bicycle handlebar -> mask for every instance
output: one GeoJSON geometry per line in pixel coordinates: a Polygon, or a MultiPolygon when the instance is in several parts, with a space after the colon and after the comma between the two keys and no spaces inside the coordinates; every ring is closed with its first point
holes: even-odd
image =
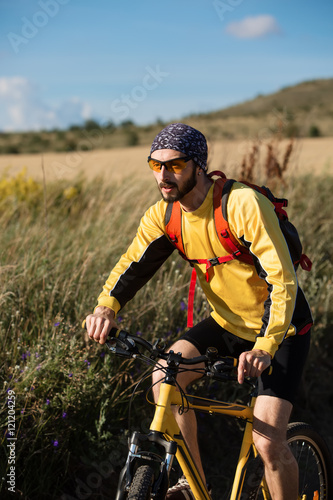
{"type": "Polygon", "coordinates": [[[224,357],[218,356],[218,352],[216,348],[212,347],[208,348],[206,354],[190,358],[186,358],[182,357],[181,353],[175,353],[172,350],[165,353],[165,346],[160,346],[158,341],[153,344],[146,340],[131,334],[121,329],[112,328],[109,334],[108,339],[117,343],[116,347],[110,345],[108,341],[106,343],[109,349],[117,355],[125,357],[137,357],[140,353],[136,345],[139,344],[150,352],[152,360],[158,358],[168,361],[168,364],[174,363],[176,366],[183,365],[195,365],[203,362],[207,368],[208,365],[210,368],[206,374],[212,377],[221,378],[222,373],[229,372],[238,364],[238,359],[226,356],[224,357]]]}
{"type": "MultiPolygon", "coordinates": [[[[201,363],[205,363],[205,372],[206,376],[219,380],[237,380],[237,378],[231,374],[233,368],[237,367],[238,359],[227,356],[218,356],[218,350],[214,347],[209,347],[204,355],[197,356],[192,358],[186,358],[182,357],[181,353],[175,353],[171,350],[165,353],[165,345],[161,346],[157,340],[154,344],[136,335],[131,334],[122,329],[112,328],[109,333],[106,344],[110,351],[119,356],[129,358],[136,358],[142,356],[137,347],[137,344],[143,347],[150,352],[150,359],[160,358],[168,362],[168,365],[174,364],[175,367],[179,367],[179,365],[195,365],[201,363]],[[115,347],[111,345],[109,341],[115,341],[117,345],[115,347]]],[[[267,370],[272,373],[271,365],[267,370]]],[[[85,322],[84,327],[86,328],[85,322]]]]}

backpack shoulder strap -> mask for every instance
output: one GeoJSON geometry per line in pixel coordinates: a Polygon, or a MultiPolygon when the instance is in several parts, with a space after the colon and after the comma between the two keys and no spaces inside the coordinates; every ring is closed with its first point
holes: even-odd
{"type": "Polygon", "coordinates": [[[178,250],[185,259],[185,254],[182,236],[182,216],[180,204],[178,201],[168,204],[166,211],[165,218],[165,228],[167,235],[171,242],[178,250]]]}
{"type": "MultiPolygon", "coordinates": [[[[191,263],[187,258],[185,254],[183,241],[182,236],[182,214],[181,209],[179,201],[168,204],[166,211],[165,218],[165,227],[166,233],[171,242],[177,249],[180,254],[183,258],[191,263]]],[[[193,318],[194,298],[196,281],[196,277],[197,277],[195,268],[193,266],[192,272],[188,296],[188,303],[187,326],[190,329],[193,325],[193,318]]]]}
{"type": "Polygon", "coordinates": [[[228,219],[227,206],[227,204],[231,190],[233,185],[236,181],[233,179],[228,179],[223,186],[221,204],[222,214],[224,218],[227,222],[228,219]]]}
{"type": "Polygon", "coordinates": [[[220,242],[226,251],[230,253],[240,260],[249,264],[253,264],[253,260],[246,246],[240,244],[231,231],[229,226],[227,212],[227,204],[230,192],[235,180],[231,179],[220,179],[215,182],[213,199],[214,209],[214,216],[216,232],[220,242]]]}

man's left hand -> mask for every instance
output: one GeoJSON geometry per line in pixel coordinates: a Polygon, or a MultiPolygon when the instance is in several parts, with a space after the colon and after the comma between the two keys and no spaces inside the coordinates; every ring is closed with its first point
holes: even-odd
{"type": "Polygon", "coordinates": [[[241,385],[244,381],[245,376],[254,377],[259,377],[263,371],[271,365],[271,355],[265,351],[257,349],[252,350],[244,352],[239,356],[238,371],[238,381],[241,385]]]}

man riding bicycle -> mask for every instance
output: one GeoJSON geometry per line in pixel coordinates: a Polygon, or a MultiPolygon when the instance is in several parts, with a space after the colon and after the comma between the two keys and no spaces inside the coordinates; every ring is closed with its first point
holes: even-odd
{"type": "MultiPolygon", "coordinates": [[[[205,353],[208,347],[215,346],[221,355],[239,356],[238,381],[242,384],[245,376],[258,377],[258,396],[254,410],[253,439],[265,465],[265,477],[273,500],[297,500],[298,484],[297,465],[286,443],[286,430],[310,344],[311,312],[304,295],[298,284],[292,260],[272,204],[265,196],[242,184],[234,182],[227,201],[228,223],[235,238],[248,248],[253,258],[253,265],[236,259],[213,267],[207,282],[205,264],[194,263],[200,283],[212,309],[211,316],[187,331],[171,348],[185,357],[193,357],[205,353]],[[270,376],[264,370],[272,364],[274,369],[270,376]]],[[[171,202],[180,201],[182,237],[187,260],[212,259],[227,254],[218,239],[214,222],[213,195],[214,182],[207,176],[207,144],[204,135],[188,125],[176,123],[166,126],[154,139],[148,160],[163,199],[149,208],[142,218],[136,235],[132,243],[111,272],[98,299],[98,305],[93,314],[87,316],[86,323],[89,336],[97,342],[104,344],[111,327],[117,327],[115,319],[118,312],[153,275],[175,249],[165,229],[166,210],[171,202]]],[[[194,411],[175,415],[181,432],[204,479],[197,439],[197,425],[194,411]]],[[[167,498],[171,500],[194,498],[186,481],[182,480],[169,490],[167,498]]],[[[183,389],[199,377],[199,373],[187,371],[178,375],[178,382],[183,389]]],[[[153,376],[154,382],[158,382],[162,376],[156,371],[153,376]]],[[[156,401],[159,388],[156,383],[154,396],[156,401]]]]}

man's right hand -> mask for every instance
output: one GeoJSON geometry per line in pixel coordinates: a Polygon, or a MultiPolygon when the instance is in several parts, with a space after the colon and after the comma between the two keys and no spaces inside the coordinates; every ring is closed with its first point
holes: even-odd
{"type": "Polygon", "coordinates": [[[110,331],[113,327],[118,328],[118,326],[115,320],[115,315],[114,311],[109,308],[102,306],[98,306],[93,314],[86,316],[86,326],[89,337],[97,342],[101,344],[105,343],[107,338],[110,331]]]}

